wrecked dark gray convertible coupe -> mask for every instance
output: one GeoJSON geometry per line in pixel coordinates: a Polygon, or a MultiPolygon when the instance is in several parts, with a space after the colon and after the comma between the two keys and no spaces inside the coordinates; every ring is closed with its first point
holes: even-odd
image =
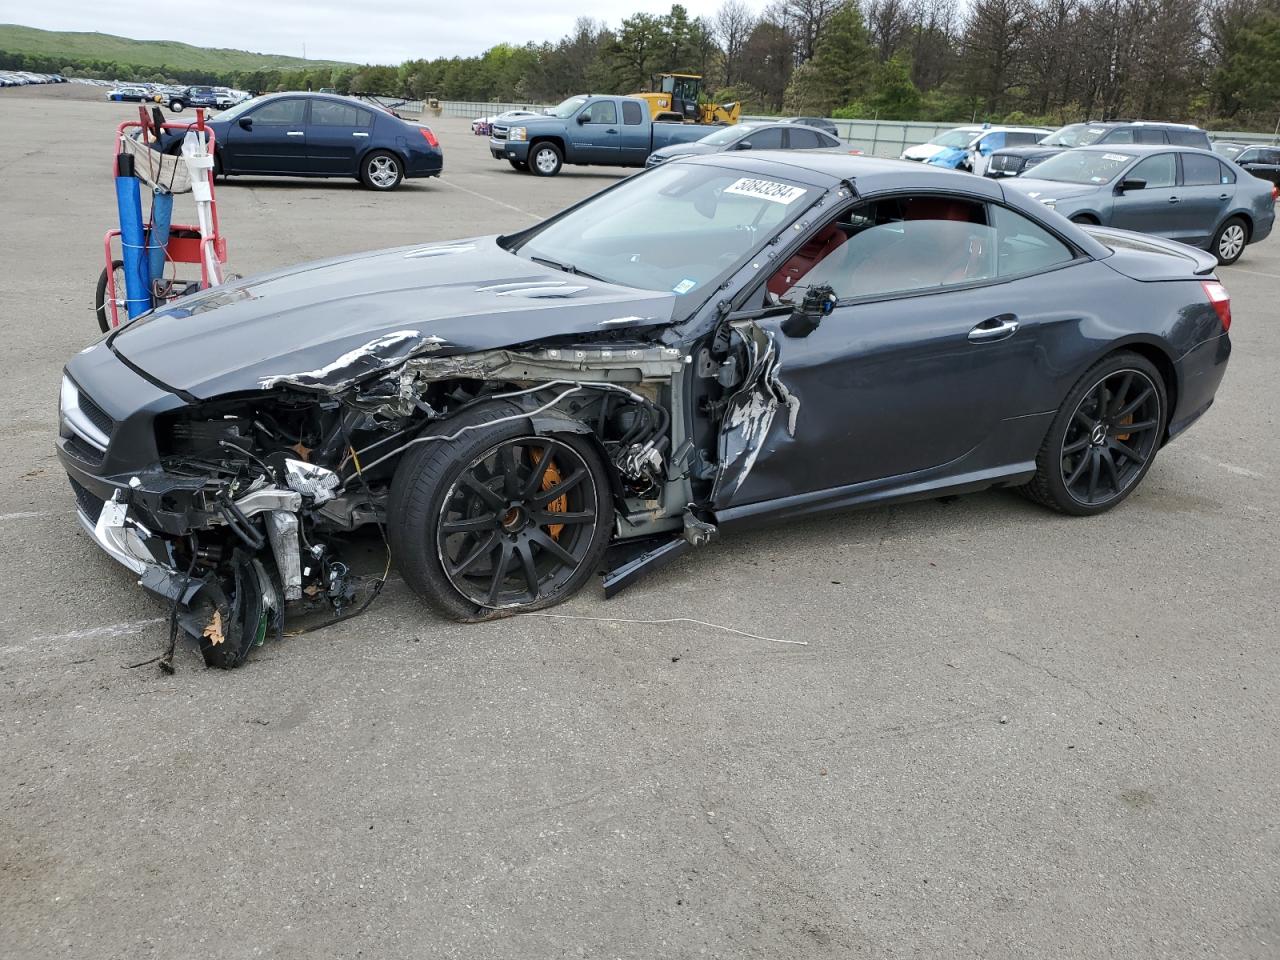
{"type": "Polygon", "coordinates": [[[524,232],[340,258],[229,283],[147,314],[71,359],[62,385],[59,454],[77,499],[80,521],[103,549],[165,598],[212,663],[230,667],[284,622],[358,611],[366,587],[342,559],[352,530],[379,527],[404,579],[440,614],[464,622],[558,603],[602,570],[606,595],[724,529],[755,520],[1007,486],[1068,514],[1093,515],[1116,505],[1139,483],[1160,447],[1209,407],[1229,359],[1229,302],[1207,254],[1170,242],[1117,231],[1085,230],[992,181],[893,161],[813,155],[732,155],[676,161],[631,178],[524,232]]]}

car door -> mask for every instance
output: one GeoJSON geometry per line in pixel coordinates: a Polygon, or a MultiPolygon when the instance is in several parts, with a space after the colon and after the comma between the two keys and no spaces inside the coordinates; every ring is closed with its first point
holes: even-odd
{"type": "Polygon", "coordinates": [[[796,303],[808,292],[829,285],[839,302],[808,337],[788,337],[782,319],[756,320],[761,348],[777,350],[774,378],[785,390],[784,401],[745,471],[732,460],[738,440],[733,425],[749,421],[753,397],[732,400],[721,438],[721,469],[712,498],[717,509],[831,490],[816,501],[838,501],[850,487],[898,486],[952,473],[976,473],[1026,457],[1027,433],[1042,429],[1027,418],[1051,408],[1058,400],[1041,395],[1049,378],[1035,372],[1045,362],[1037,348],[1042,324],[1069,320],[1062,304],[1079,280],[1073,273],[1091,267],[1056,237],[1016,211],[974,200],[909,197],[883,200],[841,214],[814,235],[821,239],[835,227],[849,239],[823,245],[829,250],[785,295],[796,303]],[[900,219],[885,219],[891,201],[900,203],[900,219]]]}
{"type": "Polygon", "coordinates": [[[623,100],[621,104],[622,122],[619,140],[619,152],[621,162],[626,165],[644,166],[651,148],[651,126],[645,124],[646,112],[640,103],[633,100],[623,100]]]}
{"type": "Polygon", "coordinates": [[[257,173],[302,174],[309,172],[306,145],[307,99],[299,97],[284,97],[270,100],[239,118],[230,128],[224,155],[224,168],[231,173],[257,173]]]}
{"type": "Polygon", "coordinates": [[[1181,172],[1181,184],[1178,191],[1179,201],[1174,207],[1176,222],[1173,238],[1192,245],[1205,246],[1215,233],[1235,195],[1235,186],[1227,176],[1228,172],[1216,156],[1206,153],[1188,151],[1178,154],[1181,172]]]}
{"type": "Polygon", "coordinates": [[[754,130],[735,144],[733,150],[760,150],[783,149],[785,129],[781,126],[774,126],[754,130]]]}
{"type": "Polygon", "coordinates": [[[1180,215],[1177,209],[1180,199],[1177,183],[1177,157],[1172,151],[1147,156],[1131,167],[1119,179],[1124,180],[1140,179],[1146,181],[1142,189],[1129,189],[1115,194],[1112,205],[1111,226],[1172,238],[1178,232],[1180,215]]]}
{"type": "Polygon", "coordinates": [[[570,162],[597,163],[615,165],[620,162],[621,150],[621,136],[617,105],[613,100],[603,99],[590,103],[580,111],[569,133],[571,140],[570,162]]]}
{"type": "Polygon", "coordinates": [[[371,111],[342,101],[318,98],[311,101],[309,118],[306,128],[305,144],[310,172],[325,175],[356,175],[358,158],[368,146],[373,126],[373,115],[371,111]]]}

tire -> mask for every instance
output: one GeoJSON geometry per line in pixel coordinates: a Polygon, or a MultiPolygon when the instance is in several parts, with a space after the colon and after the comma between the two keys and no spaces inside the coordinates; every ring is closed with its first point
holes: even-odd
{"type": "Polygon", "coordinates": [[[1092,516],[1108,511],[1126,498],[1139,485],[1157,454],[1168,417],[1166,388],[1160,373],[1150,361],[1134,352],[1122,351],[1108,356],[1089,369],[1069,392],[1051,426],[1036,458],[1036,476],[1020,490],[1029,498],[1049,508],[1075,516],[1092,516]]]}
{"type": "Polygon", "coordinates": [[[361,181],[366,188],[381,192],[393,190],[399,186],[403,179],[403,162],[397,155],[385,150],[373,150],[361,160],[360,173],[361,181]]]}
{"type": "MultiPolygon", "coordinates": [[[[95,293],[94,307],[100,331],[106,334],[110,329],[110,313],[107,307],[108,289],[108,269],[104,268],[98,280],[95,293]]],[[[116,275],[116,301],[118,318],[125,307],[123,260],[112,260],[112,270],[116,275]]],[[[127,319],[127,314],[121,319],[127,319]]]]}
{"type": "Polygon", "coordinates": [[[596,571],[611,536],[614,509],[605,467],[590,440],[575,433],[536,436],[515,406],[494,402],[447,421],[440,429],[450,434],[469,428],[455,440],[426,441],[410,451],[396,468],[388,504],[388,526],[393,558],[406,583],[438,614],[458,622],[473,622],[554,605],[575,594],[596,571]],[[558,525],[549,519],[561,514],[572,520],[558,525]],[[513,478],[509,483],[501,465],[508,464],[513,478]],[[534,470],[543,461],[546,465],[539,479],[534,470]]]}
{"type": "Polygon", "coordinates": [[[543,141],[534,144],[529,153],[528,167],[531,172],[540,177],[552,177],[559,173],[563,164],[563,153],[553,142],[543,141]]]}
{"type": "Polygon", "coordinates": [[[1249,232],[1245,221],[1238,217],[1231,217],[1220,226],[1213,239],[1211,251],[1216,257],[1220,265],[1229,265],[1234,263],[1240,258],[1248,242],[1249,232]]]}
{"type": "Polygon", "coordinates": [[[182,112],[185,105],[183,101],[179,100],[174,100],[170,102],[170,110],[174,112],[182,112]]]}
{"type": "Polygon", "coordinates": [[[520,161],[514,158],[508,158],[508,161],[513,169],[519,172],[529,172],[529,165],[527,161],[520,161]]]}

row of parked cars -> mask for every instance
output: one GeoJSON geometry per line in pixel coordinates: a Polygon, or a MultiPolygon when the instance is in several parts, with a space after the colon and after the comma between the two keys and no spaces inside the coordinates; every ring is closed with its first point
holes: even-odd
{"type": "Polygon", "coordinates": [[[0,87],[13,87],[62,83],[67,83],[66,78],[59,74],[43,74],[24,71],[0,71],[0,87]]]}
{"type": "Polygon", "coordinates": [[[1116,120],[1070,124],[1055,131],[1032,127],[972,126],[956,128],[903,152],[901,158],[966,171],[996,179],[1011,178],[1011,187],[1080,224],[1120,227],[1167,238],[1210,250],[1223,265],[1236,261],[1248,244],[1267,237],[1274,218],[1274,203],[1280,190],[1280,147],[1211,142],[1207,132],[1192,125],[1164,122],[1116,120]]]}
{"type": "Polygon", "coordinates": [[[126,84],[109,87],[106,92],[106,99],[117,102],[161,103],[177,113],[189,106],[216,109],[227,109],[252,98],[249,92],[230,88],[202,85],[183,86],[156,84],[126,84]]]}

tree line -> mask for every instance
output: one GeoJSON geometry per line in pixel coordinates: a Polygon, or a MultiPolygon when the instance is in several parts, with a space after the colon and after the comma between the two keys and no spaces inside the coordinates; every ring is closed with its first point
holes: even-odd
{"type": "MultiPolygon", "coordinates": [[[[649,88],[657,72],[702,73],[710,99],[742,101],[744,111],[903,120],[1066,123],[1073,120],[1121,117],[1193,121],[1216,127],[1272,129],[1280,118],[1280,0],[969,0],[775,0],[757,14],[741,0],[726,0],[712,17],[694,18],[678,3],[665,15],[638,13],[613,26],[584,17],[559,41],[521,45],[499,44],[476,56],[409,60],[397,66],[379,66],[245,71],[217,75],[162,68],[154,79],[218,83],[260,91],[330,87],[345,92],[476,101],[549,103],[575,93],[627,93],[649,88]]],[[[0,68],[106,74],[125,79],[128,64],[55,63],[54,59],[0,54],[0,68]]]]}

